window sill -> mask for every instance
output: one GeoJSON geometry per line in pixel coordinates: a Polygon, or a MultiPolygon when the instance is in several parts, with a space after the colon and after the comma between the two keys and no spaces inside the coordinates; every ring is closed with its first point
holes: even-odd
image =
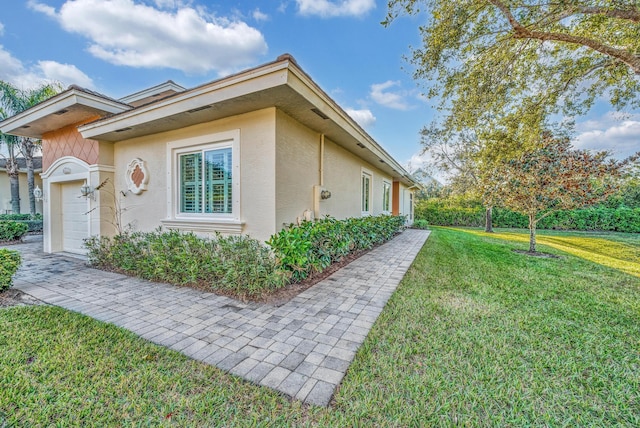
{"type": "Polygon", "coordinates": [[[240,221],[232,220],[227,221],[218,219],[169,219],[161,221],[162,225],[168,229],[173,230],[187,231],[197,233],[208,233],[212,234],[218,232],[225,234],[241,234],[245,223],[240,221]]]}

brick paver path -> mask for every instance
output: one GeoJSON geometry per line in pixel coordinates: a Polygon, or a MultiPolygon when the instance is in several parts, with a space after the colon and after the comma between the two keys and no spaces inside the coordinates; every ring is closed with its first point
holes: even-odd
{"type": "Polygon", "coordinates": [[[12,246],[23,253],[23,265],[15,277],[15,288],[53,305],[57,305],[127,329],[146,339],[227,371],[250,381],[275,389],[305,402],[326,406],[370,329],[429,235],[429,231],[407,230],[396,238],[366,254],[281,306],[240,302],[233,299],[188,288],[152,282],[88,268],[83,260],[59,255],[43,254],[41,241],[12,246]]]}

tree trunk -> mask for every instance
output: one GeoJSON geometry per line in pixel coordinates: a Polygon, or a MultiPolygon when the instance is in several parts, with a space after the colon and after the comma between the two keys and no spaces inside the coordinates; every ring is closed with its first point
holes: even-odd
{"type": "Polygon", "coordinates": [[[530,233],[529,248],[529,252],[534,253],[536,252],[536,224],[535,215],[533,214],[529,214],[529,225],[530,233]]]}
{"type": "Polygon", "coordinates": [[[12,213],[16,214],[20,214],[20,205],[19,182],[19,176],[18,165],[15,158],[9,157],[6,163],[6,170],[9,177],[10,184],[11,200],[11,207],[12,213]]]}
{"type": "Polygon", "coordinates": [[[33,195],[34,185],[34,176],[33,155],[36,148],[36,144],[32,140],[28,138],[23,138],[21,150],[26,162],[28,192],[30,213],[32,217],[36,215],[36,207],[35,196],[33,195]]]}
{"type": "Polygon", "coordinates": [[[488,233],[493,233],[492,218],[492,207],[490,206],[486,207],[485,216],[485,232],[488,233]]]}

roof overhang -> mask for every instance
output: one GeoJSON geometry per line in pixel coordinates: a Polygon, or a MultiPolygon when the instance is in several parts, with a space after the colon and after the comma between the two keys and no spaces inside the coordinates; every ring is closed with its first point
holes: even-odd
{"type": "Polygon", "coordinates": [[[0,123],[0,132],[8,134],[40,139],[44,133],[62,128],[71,125],[84,122],[93,118],[120,113],[132,108],[114,100],[107,99],[91,93],[85,92],[75,87],[71,88],[35,106],[5,120],[0,123]]]}
{"type": "Polygon", "coordinates": [[[266,108],[275,107],[349,151],[409,186],[417,184],[405,169],[394,159],[343,110],[301,69],[290,56],[284,55],[274,62],[197,87],[144,106],[80,126],[79,130],[83,137],[103,141],[116,142],[172,130],[266,108]]]}

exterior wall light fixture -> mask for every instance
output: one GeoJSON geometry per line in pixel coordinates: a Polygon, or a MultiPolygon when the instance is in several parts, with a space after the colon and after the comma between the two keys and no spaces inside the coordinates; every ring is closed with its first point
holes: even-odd
{"type": "Polygon", "coordinates": [[[37,184],[35,188],[33,191],[33,195],[36,201],[41,202],[43,199],[43,192],[39,187],[37,184]]]}
{"type": "Polygon", "coordinates": [[[87,184],[86,180],[84,184],[80,189],[81,193],[82,196],[86,198],[90,198],[95,200],[95,194],[94,196],[95,189],[87,184]]]}

